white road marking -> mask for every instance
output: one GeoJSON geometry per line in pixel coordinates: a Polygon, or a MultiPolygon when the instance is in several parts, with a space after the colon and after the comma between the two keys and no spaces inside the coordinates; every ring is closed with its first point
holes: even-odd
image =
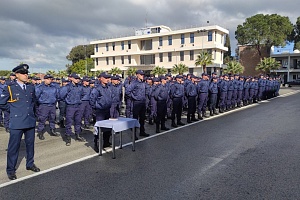
{"type": "MultiPolygon", "coordinates": [[[[270,102],[269,100],[284,97],[290,96],[292,95],[300,92],[300,90],[297,91],[295,91],[284,94],[277,97],[273,97],[267,101],[262,101],[259,103],[248,105],[244,107],[233,109],[235,110],[228,111],[224,113],[219,113],[219,115],[210,116],[210,117],[203,120],[177,127],[178,128],[173,128],[167,131],[162,132],[154,135],[148,136],[150,137],[140,139],[135,142],[138,143],[164,134],[190,126],[195,125],[193,124],[201,123],[207,120],[211,120],[231,113],[247,109],[253,107],[257,106],[261,103],[266,103],[270,102]]],[[[15,180],[0,184],[0,188],[14,184],[43,174],[71,165],[76,163],[81,162],[94,157],[99,156],[99,155],[100,154],[96,153],[95,154],[78,159],[61,165],[44,170],[41,171],[27,176],[19,178],[15,180]]],[[[225,157],[217,158],[209,165],[203,168],[204,172],[211,168],[226,158],[228,156],[226,153],[225,157]]],[[[110,148],[103,151],[103,154],[109,152],[113,150],[110,148]]],[[[122,146],[124,147],[129,146],[133,143],[130,142],[123,145],[122,146]]],[[[116,146],[116,150],[120,148],[116,146]]]]}

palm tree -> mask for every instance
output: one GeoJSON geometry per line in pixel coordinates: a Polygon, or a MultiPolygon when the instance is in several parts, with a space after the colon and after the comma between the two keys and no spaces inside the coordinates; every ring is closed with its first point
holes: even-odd
{"type": "Polygon", "coordinates": [[[244,72],[244,66],[242,66],[239,62],[235,61],[231,61],[227,63],[227,68],[224,69],[224,73],[226,73],[239,74],[244,72]]]}
{"type": "Polygon", "coordinates": [[[136,68],[132,67],[131,67],[127,69],[126,74],[129,76],[131,76],[135,75],[135,74],[137,70],[136,68]]]}
{"type": "Polygon", "coordinates": [[[281,64],[277,61],[276,60],[275,58],[267,57],[269,58],[265,58],[262,60],[260,62],[256,67],[255,70],[264,72],[265,73],[270,73],[271,70],[276,70],[280,68],[281,64]]]}
{"type": "Polygon", "coordinates": [[[122,72],[122,70],[120,68],[116,67],[112,68],[109,72],[109,74],[115,75],[123,73],[122,72]]]}
{"type": "Polygon", "coordinates": [[[198,55],[196,60],[195,63],[196,66],[200,66],[199,65],[203,67],[203,72],[207,73],[206,72],[206,66],[214,63],[211,61],[213,60],[212,57],[213,56],[209,53],[205,51],[202,52],[201,51],[199,55],[198,55]]]}
{"type": "Polygon", "coordinates": [[[151,72],[151,74],[160,76],[165,74],[167,71],[164,67],[162,67],[156,66],[156,68],[155,66],[151,72]]]}
{"type": "Polygon", "coordinates": [[[49,74],[53,76],[56,76],[56,74],[55,70],[49,70],[45,73],[48,74],[49,74]]]}
{"type": "Polygon", "coordinates": [[[188,66],[184,65],[186,64],[181,63],[177,65],[177,64],[174,65],[172,71],[172,73],[176,74],[178,73],[179,75],[183,75],[183,73],[188,71],[189,70],[188,66]]]}
{"type": "Polygon", "coordinates": [[[57,76],[62,78],[63,77],[67,77],[68,74],[66,70],[59,70],[57,74],[57,76]]]}

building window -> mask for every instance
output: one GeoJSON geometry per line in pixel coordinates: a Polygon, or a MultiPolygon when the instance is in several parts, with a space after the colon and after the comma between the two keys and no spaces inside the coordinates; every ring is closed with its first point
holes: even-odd
{"type": "Polygon", "coordinates": [[[121,63],[124,64],[124,56],[121,56],[121,63]]]}
{"type": "Polygon", "coordinates": [[[124,41],[122,41],[121,44],[121,50],[124,50],[124,41]]]}
{"type": "Polygon", "coordinates": [[[223,59],[223,51],[221,51],[221,62],[223,59]]]}
{"type": "Polygon", "coordinates": [[[168,61],[171,62],[172,62],[172,52],[168,52],[168,61]]]}
{"type": "Polygon", "coordinates": [[[128,55],[128,64],[131,64],[131,55],[128,55]]]}
{"type": "Polygon", "coordinates": [[[296,80],[297,79],[297,75],[293,75],[293,80],[296,80]]]}
{"type": "Polygon", "coordinates": [[[95,49],[97,53],[98,51],[98,44],[96,44],[95,49]]]}
{"type": "Polygon", "coordinates": [[[172,36],[168,36],[168,44],[171,45],[172,45],[172,36]]]}
{"type": "Polygon", "coordinates": [[[194,50],[191,50],[190,53],[190,60],[194,60],[194,50]]]}
{"type": "Polygon", "coordinates": [[[212,41],[212,31],[208,31],[208,41],[212,41]]]}
{"type": "Polygon", "coordinates": [[[180,61],[184,61],[184,51],[180,51],[180,61]]]}
{"type": "Polygon", "coordinates": [[[185,35],[183,34],[181,34],[181,44],[185,44],[185,35]]]}
{"type": "Polygon", "coordinates": [[[112,59],[113,61],[113,65],[115,65],[115,57],[113,55],[112,59]]]}
{"type": "Polygon", "coordinates": [[[159,37],[159,46],[163,46],[163,38],[161,37],[159,37]]]}
{"type": "Polygon", "coordinates": [[[215,31],[215,41],[217,41],[217,31],[215,31]]]}
{"type": "Polygon", "coordinates": [[[96,64],[98,67],[98,58],[96,58],[96,64]]]}
{"type": "Polygon", "coordinates": [[[194,43],[194,33],[190,33],[190,43],[194,43]]]}
{"type": "Polygon", "coordinates": [[[110,58],[106,57],[106,65],[109,65],[109,59],[110,58]]]}
{"type": "Polygon", "coordinates": [[[128,49],[131,49],[131,41],[129,39],[128,44],[128,49]]]}
{"type": "Polygon", "coordinates": [[[106,51],[109,51],[109,45],[110,44],[106,43],[106,51]]]}
{"type": "Polygon", "coordinates": [[[163,53],[159,53],[159,61],[162,62],[163,62],[163,53]]]}
{"type": "MultiPolygon", "coordinates": [[[[223,39],[224,41],[226,40],[222,38],[226,38],[224,34],[222,34],[221,37],[221,44],[223,44],[223,39]]],[[[225,44],[225,43],[224,42],[224,44],[225,44]]]]}
{"type": "Polygon", "coordinates": [[[113,51],[115,51],[115,41],[114,43],[113,41],[112,46],[113,51]]]}

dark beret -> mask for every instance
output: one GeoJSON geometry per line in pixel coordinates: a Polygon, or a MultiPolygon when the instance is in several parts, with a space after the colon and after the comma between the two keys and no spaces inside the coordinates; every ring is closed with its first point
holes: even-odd
{"type": "Polygon", "coordinates": [[[161,80],[157,77],[153,77],[152,81],[153,79],[153,82],[159,82],[161,80]]]}
{"type": "Polygon", "coordinates": [[[81,78],[77,75],[79,74],[73,73],[72,74],[71,73],[69,77],[76,78],[74,79],[79,79],[81,78]]]}
{"type": "Polygon", "coordinates": [[[181,75],[176,75],[175,79],[176,78],[181,78],[182,80],[183,76],[181,75]]]}
{"type": "Polygon", "coordinates": [[[104,78],[111,78],[111,75],[105,72],[103,72],[97,77],[99,78],[103,77],[104,78]]]}

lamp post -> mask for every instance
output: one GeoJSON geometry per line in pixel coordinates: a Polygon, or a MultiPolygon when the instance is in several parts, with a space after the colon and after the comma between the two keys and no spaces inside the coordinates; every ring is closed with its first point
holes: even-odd
{"type": "Polygon", "coordinates": [[[84,45],[85,49],[85,74],[87,77],[87,49],[86,51],[87,45],[84,45]]]}

